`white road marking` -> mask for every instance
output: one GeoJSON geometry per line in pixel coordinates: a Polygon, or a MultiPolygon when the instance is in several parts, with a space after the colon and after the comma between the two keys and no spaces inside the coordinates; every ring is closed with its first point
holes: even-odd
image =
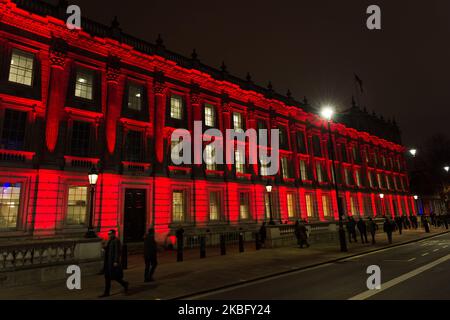
{"type": "Polygon", "coordinates": [[[434,249],[433,252],[435,252],[439,251],[439,249],[434,249]]]}
{"type": "Polygon", "coordinates": [[[421,255],[424,256],[429,255],[429,253],[427,252],[421,255]]]}
{"type": "Polygon", "coordinates": [[[447,245],[443,246],[444,249],[449,247],[447,246],[449,245],[447,245]]]}
{"type": "Polygon", "coordinates": [[[410,259],[409,258],[408,262],[411,262],[417,259],[415,257],[410,259]]]}
{"type": "Polygon", "coordinates": [[[349,300],[365,300],[373,296],[390,288],[403,282],[424,272],[440,264],[445,262],[450,259],[450,254],[443,257],[428,264],[418,268],[412,271],[402,275],[389,281],[381,285],[381,290],[368,290],[357,295],[353,297],[349,298],[349,300]]]}

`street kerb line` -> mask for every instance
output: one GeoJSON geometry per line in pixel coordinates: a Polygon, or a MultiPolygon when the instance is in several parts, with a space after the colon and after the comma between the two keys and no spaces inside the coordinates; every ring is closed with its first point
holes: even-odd
{"type": "Polygon", "coordinates": [[[365,300],[390,288],[403,282],[424,272],[436,266],[445,262],[450,259],[450,254],[445,256],[430,263],[400,276],[389,281],[381,285],[381,290],[368,290],[347,300],[365,300]]]}
{"type": "Polygon", "coordinates": [[[419,239],[409,240],[405,242],[391,245],[385,248],[374,249],[368,252],[353,254],[349,256],[330,260],[331,261],[321,262],[312,265],[301,267],[297,270],[289,270],[272,274],[261,276],[254,279],[249,279],[244,283],[236,282],[218,287],[173,297],[167,298],[170,300],[194,300],[213,295],[217,293],[221,293],[248,286],[253,284],[266,282],[275,278],[279,278],[320,268],[325,267],[343,261],[349,261],[357,258],[382,252],[407,245],[424,241],[434,238],[443,236],[449,233],[449,231],[445,231],[440,233],[432,235],[419,239]]]}

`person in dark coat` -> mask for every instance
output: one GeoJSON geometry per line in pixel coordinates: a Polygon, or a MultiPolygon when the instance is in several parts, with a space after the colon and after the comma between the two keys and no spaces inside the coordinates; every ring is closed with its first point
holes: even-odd
{"type": "Polygon", "coordinates": [[[111,229],[108,233],[109,239],[104,250],[104,266],[105,288],[104,294],[99,297],[106,297],[110,295],[111,283],[112,279],[116,281],[123,286],[125,292],[128,292],[129,283],[123,279],[123,272],[120,261],[121,253],[121,244],[120,240],[116,236],[116,231],[111,229]]]}
{"type": "Polygon", "coordinates": [[[144,257],[145,263],[144,282],[149,282],[154,281],[153,276],[157,266],[157,244],[155,240],[155,236],[154,229],[149,229],[147,234],[144,240],[144,257]]]}
{"type": "Polygon", "coordinates": [[[307,230],[304,224],[297,221],[295,225],[295,235],[297,239],[298,245],[300,245],[300,249],[301,247],[302,249],[305,244],[308,249],[310,246],[307,241],[308,237],[307,232],[307,230]]]}
{"type": "Polygon", "coordinates": [[[364,220],[360,217],[357,223],[357,227],[360,234],[362,243],[368,243],[367,234],[367,226],[364,220]]]}
{"type": "Polygon", "coordinates": [[[390,218],[385,218],[385,221],[383,227],[384,232],[387,234],[389,244],[392,244],[392,239],[393,227],[393,223],[388,219],[390,218]]]}
{"type": "Polygon", "coordinates": [[[416,231],[418,228],[418,222],[417,215],[416,217],[415,215],[411,217],[412,226],[416,231]]]}
{"type": "Polygon", "coordinates": [[[352,243],[352,237],[354,241],[357,242],[356,229],[356,223],[353,217],[349,217],[347,223],[347,229],[349,236],[349,242],[352,243]]]}
{"type": "Polygon", "coordinates": [[[447,214],[443,215],[443,223],[444,225],[447,230],[449,229],[449,225],[448,220],[449,216],[450,215],[447,214]]]}
{"type": "Polygon", "coordinates": [[[372,218],[369,218],[369,220],[367,224],[368,231],[370,232],[372,240],[372,241],[373,246],[376,242],[375,240],[377,229],[378,231],[378,225],[374,222],[372,218]]]}
{"type": "Polygon", "coordinates": [[[260,227],[259,232],[260,242],[263,247],[265,246],[265,242],[267,237],[267,231],[266,222],[263,222],[262,226],[260,227]]]}
{"type": "Polygon", "coordinates": [[[395,223],[400,235],[402,234],[403,225],[403,221],[401,217],[400,216],[396,216],[395,219],[395,223]]]}
{"type": "Polygon", "coordinates": [[[423,225],[426,232],[426,233],[430,233],[430,227],[427,217],[426,218],[423,214],[421,218],[422,224],[423,225]]]}

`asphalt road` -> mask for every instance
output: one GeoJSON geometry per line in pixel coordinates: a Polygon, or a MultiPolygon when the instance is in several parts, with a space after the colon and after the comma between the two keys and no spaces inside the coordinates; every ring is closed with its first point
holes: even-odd
{"type": "Polygon", "coordinates": [[[189,298],[199,300],[249,300],[253,299],[262,300],[298,300],[354,299],[358,300],[373,299],[450,299],[450,234],[444,234],[433,238],[388,249],[313,268],[292,273],[287,275],[277,276],[251,283],[244,284],[222,290],[212,292],[189,298]],[[368,278],[367,267],[375,264],[381,268],[381,290],[368,290],[366,283],[368,278]]]}

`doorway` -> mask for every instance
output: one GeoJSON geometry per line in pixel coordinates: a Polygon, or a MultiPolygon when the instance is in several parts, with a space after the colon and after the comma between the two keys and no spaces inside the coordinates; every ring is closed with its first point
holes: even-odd
{"type": "Polygon", "coordinates": [[[146,189],[126,189],[125,194],[124,217],[124,242],[139,242],[143,241],[144,236],[146,227],[146,189]]]}

